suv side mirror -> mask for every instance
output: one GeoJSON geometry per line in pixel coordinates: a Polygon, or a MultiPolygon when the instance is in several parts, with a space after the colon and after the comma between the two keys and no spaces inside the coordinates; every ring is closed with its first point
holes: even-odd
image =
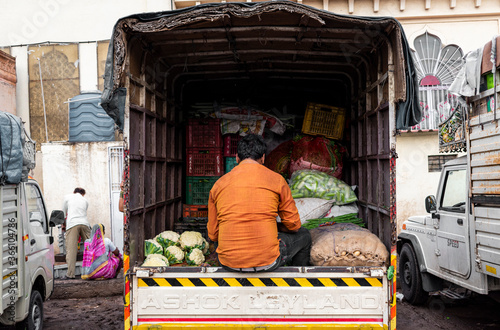
{"type": "Polygon", "coordinates": [[[65,215],[63,211],[61,210],[56,210],[52,211],[49,222],[49,226],[51,227],[55,227],[56,226],[64,223],[65,219],[65,215]]]}
{"type": "Polygon", "coordinates": [[[437,207],[436,198],[432,195],[425,197],[425,206],[427,213],[434,213],[437,211],[437,207]]]}

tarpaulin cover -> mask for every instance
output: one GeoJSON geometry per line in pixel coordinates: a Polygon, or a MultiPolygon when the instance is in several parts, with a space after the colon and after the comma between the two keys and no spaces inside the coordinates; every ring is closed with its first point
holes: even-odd
{"type": "Polygon", "coordinates": [[[23,167],[23,135],[24,133],[22,123],[20,118],[6,112],[0,111],[0,184],[10,183],[14,184],[21,183],[23,167]]]}
{"type": "Polygon", "coordinates": [[[241,3],[211,3],[170,11],[132,15],[118,20],[112,34],[105,66],[104,87],[101,104],[110,117],[114,119],[120,129],[124,129],[124,114],[126,90],[123,86],[123,71],[126,67],[127,47],[125,40],[133,35],[144,33],[156,35],[161,32],[166,33],[171,29],[181,30],[184,24],[193,24],[204,21],[212,21],[233,15],[248,17],[261,15],[266,12],[274,13],[278,11],[291,13],[299,11],[316,20],[332,24],[331,28],[336,28],[335,24],[340,23],[353,29],[365,28],[370,30],[370,26],[379,27],[383,38],[392,31],[390,40],[397,53],[394,63],[394,72],[400,79],[395,83],[396,129],[405,129],[419,123],[422,115],[418,100],[418,88],[417,75],[414,67],[410,48],[401,25],[394,17],[361,17],[350,15],[341,15],[296,3],[288,1],[269,1],[271,2],[241,3]],[[129,23],[133,22],[137,26],[144,22],[142,31],[135,30],[129,23]],[[404,73],[405,80],[401,81],[404,73]]]}

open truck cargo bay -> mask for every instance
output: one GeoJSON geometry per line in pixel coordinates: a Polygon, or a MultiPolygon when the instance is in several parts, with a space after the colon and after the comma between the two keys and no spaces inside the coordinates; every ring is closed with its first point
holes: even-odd
{"type": "Polygon", "coordinates": [[[127,147],[125,197],[126,208],[125,229],[125,271],[129,271],[134,286],[127,285],[125,325],[134,327],[159,322],[213,326],[222,323],[252,327],[256,324],[301,324],[316,325],[338,323],[347,327],[368,324],[378,327],[395,327],[395,279],[387,280],[386,267],[346,267],[342,268],[308,267],[252,275],[230,274],[217,268],[191,267],[151,270],[137,268],[144,259],[144,241],[165,230],[171,230],[175,221],[182,216],[184,169],[184,126],[196,103],[249,101],[264,110],[286,108],[288,114],[303,117],[307,102],[316,102],[346,108],[349,125],[344,135],[344,142],[351,158],[344,171],[345,182],[358,186],[359,214],[370,230],[380,238],[392,254],[391,263],[396,264],[395,137],[396,129],[415,125],[420,118],[413,65],[402,27],[394,18],[364,18],[338,15],[287,1],[274,2],[209,4],[170,12],[134,15],[119,20],[114,29],[107,60],[102,106],[121,128],[127,147]],[[301,308],[275,312],[268,302],[252,312],[250,307],[241,308],[234,315],[220,306],[237,306],[231,295],[244,295],[247,302],[258,292],[271,300],[279,286],[290,286],[293,292],[287,301],[301,301],[301,308]],[[308,303],[326,292],[325,287],[341,299],[352,293],[358,298],[348,301],[324,301],[322,311],[312,313],[308,303]],[[201,300],[184,302],[179,300],[191,296],[201,300]],[[229,282],[213,281],[230,276],[229,282]]]}

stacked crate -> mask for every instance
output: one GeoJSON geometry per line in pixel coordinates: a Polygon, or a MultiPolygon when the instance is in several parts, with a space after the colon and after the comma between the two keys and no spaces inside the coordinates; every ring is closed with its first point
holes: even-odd
{"type": "Polygon", "coordinates": [[[186,136],[186,182],[187,180],[186,203],[185,210],[192,209],[191,205],[207,205],[209,192],[213,185],[219,177],[223,175],[223,142],[220,127],[220,119],[199,119],[193,118],[188,121],[186,136]]]}
{"type": "Polygon", "coordinates": [[[237,148],[238,143],[242,137],[237,134],[228,134],[224,136],[224,155],[225,173],[230,172],[237,164],[236,160],[237,148]]]}

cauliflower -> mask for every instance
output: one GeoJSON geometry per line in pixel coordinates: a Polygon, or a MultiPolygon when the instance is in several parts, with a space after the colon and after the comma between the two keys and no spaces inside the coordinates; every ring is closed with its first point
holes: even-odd
{"type": "Polygon", "coordinates": [[[204,243],[204,247],[202,251],[204,255],[207,255],[209,252],[209,244],[205,239],[204,237],[203,239],[204,243]]]}
{"type": "Polygon", "coordinates": [[[169,266],[169,263],[167,258],[160,254],[151,254],[146,257],[146,258],[143,264],[141,265],[144,267],[160,267],[169,266]]]}
{"type": "Polygon", "coordinates": [[[145,241],[145,255],[147,256],[151,254],[163,254],[163,248],[157,241],[153,239],[150,239],[145,241]]]}
{"type": "Polygon", "coordinates": [[[203,254],[202,250],[198,249],[199,248],[195,248],[190,251],[192,252],[187,253],[186,260],[189,265],[197,266],[201,264],[205,261],[205,258],[203,254]]]}
{"type": "Polygon", "coordinates": [[[201,233],[193,231],[186,231],[181,234],[179,240],[181,246],[184,250],[189,252],[193,249],[198,248],[198,249],[203,250],[205,246],[205,241],[201,234],[201,233]]]}
{"type": "Polygon", "coordinates": [[[156,236],[155,238],[161,245],[165,249],[169,247],[169,246],[173,246],[178,245],[180,235],[178,233],[171,231],[164,231],[156,236]]]}
{"type": "Polygon", "coordinates": [[[165,255],[167,258],[170,264],[173,264],[182,263],[184,259],[184,251],[180,248],[176,246],[169,246],[165,251],[165,255]]]}

